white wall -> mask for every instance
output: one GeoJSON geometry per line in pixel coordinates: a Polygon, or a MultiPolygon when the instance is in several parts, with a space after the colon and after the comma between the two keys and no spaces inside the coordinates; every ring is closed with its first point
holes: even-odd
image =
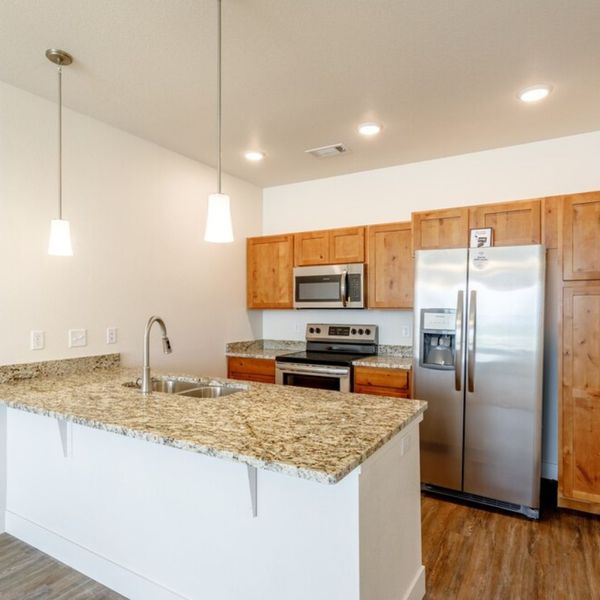
{"type": "MultiPolygon", "coordinates": [[[[600,189],[600,131],[591,133],[435,160],[264,189],[263,228],[265,234],[408,220],[413,211],[539,197],[600,189]]],[[[263,337],[303,339],[305,322],[314,321],[377,323],[380,327],[380,342],[386,344],[411,344],[411,337],[402,336],[402,326],[412,325],[412,313],[405,311],[264,311],[263,337]]],[[[543,473],[545,477],[557,478],[557,373],[548,372],[545,380],[543,462],[543,473]]],[[[551,352],[547,352],[546,363],[551,370],[556,364],[556,333],[551,326],[546,335],[551,352]]],[[[556,306],[551,306],[548,311],[556,313],[556,306]]]]}
{"type": "Polygon", "coordinates": [[[207,195],[215,190],[215,170],[70,110],[64,111],[64,217],[70,220],[75,254],[71,259],[46,255],[50,218],[57,218],[57,105],[0,82],[0,248],[2,281],[0,299],[0,365],[119,351],[127,364],[140,364],[144,325],[150,314],[159,314],[166,320],[173,347],[173,355],[163,356],[157,331],[152,344],[152,362],[163,367],[217,375],[225,373],[224,342],[261,336],[262,315],[245,311],[245,238],[261,232],[261,189],[240,180],[225,176],[223,189],[231,195],[236,242],[228,245],[207,244],[203,240],[207,195]],[[67,348],[67,329],[87,328],[89,342],[86,348],[67,348]],[[46,349],[29,351],[29,333],[33,328],[46,331],[46,349]],[[105,328],[118,326],[119,340],[117,345],[105,345],[105,328]]]}

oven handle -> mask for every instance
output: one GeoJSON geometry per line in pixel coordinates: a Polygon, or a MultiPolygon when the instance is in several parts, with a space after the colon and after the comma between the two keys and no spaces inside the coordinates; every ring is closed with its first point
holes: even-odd
{"type": "Polygon", "coordinates": [[[288,373],[298,373],[318,375],[337,375],[346,376],[350,374],[350,367],[332,367],[312,365],[305,365],[285,363],[276,363],[276,368],[280,371],[288,373]]]}
{"type": "Polygon", "coordinates": [[[347,270],[343,270],[341,274],[340,281],[340,294],[343,308],[347,306],[347,280],[348,274],[347,270]]]}

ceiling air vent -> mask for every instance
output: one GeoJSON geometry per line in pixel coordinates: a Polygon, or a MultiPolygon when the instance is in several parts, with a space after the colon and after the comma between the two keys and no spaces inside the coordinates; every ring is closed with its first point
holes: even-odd
{"type": "Polygon", "coordinates": [[[305,152],[317,158],[322,158],[334,156],[342,154],[347,152],[348,148],[342,143],[339,143],[331,145],[305,150],[305,152]]]}

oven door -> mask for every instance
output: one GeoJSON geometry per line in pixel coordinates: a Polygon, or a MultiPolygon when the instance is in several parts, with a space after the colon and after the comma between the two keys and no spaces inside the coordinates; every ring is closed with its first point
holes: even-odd
{"type": "Polygon", "coordinates": [[[276,362],[276,384],[311,388],[324,389],[345,392],[350,392],[351,382],[351,367],[304,364],[276,362]]]}
{"type": "Polygon", "coordinates": [[[347,265],[334,265],[310,267],[294,267],[294,308],[365,308],[365,270],[363,264],[349,264],[347,265]]]}

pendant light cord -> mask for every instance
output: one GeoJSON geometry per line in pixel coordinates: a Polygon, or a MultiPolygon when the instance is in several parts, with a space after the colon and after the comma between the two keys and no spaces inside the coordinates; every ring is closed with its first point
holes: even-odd
{"type": "Polygon", "coordinates": [[[221,31],[222,27],[221,23],[222,17],[221,12],[222,1],[218,0],[218,22],[217,45],[217,92],[218,96],[217,117],[218,153],[217,167],[218,177],[218,193],[221,194],[222,188],[221,182],[222,178],[221,176],[222,136],[222,85],[221,64],[222,60],[221,55],[221,31]]]}
{"type": "Polygon", "coordinates": [[[59,64],[58,69],[58,126],[59,130],[58,141],[58,186],[59,208],[59,219],[62,219],[62,65],[59,64]]]}

